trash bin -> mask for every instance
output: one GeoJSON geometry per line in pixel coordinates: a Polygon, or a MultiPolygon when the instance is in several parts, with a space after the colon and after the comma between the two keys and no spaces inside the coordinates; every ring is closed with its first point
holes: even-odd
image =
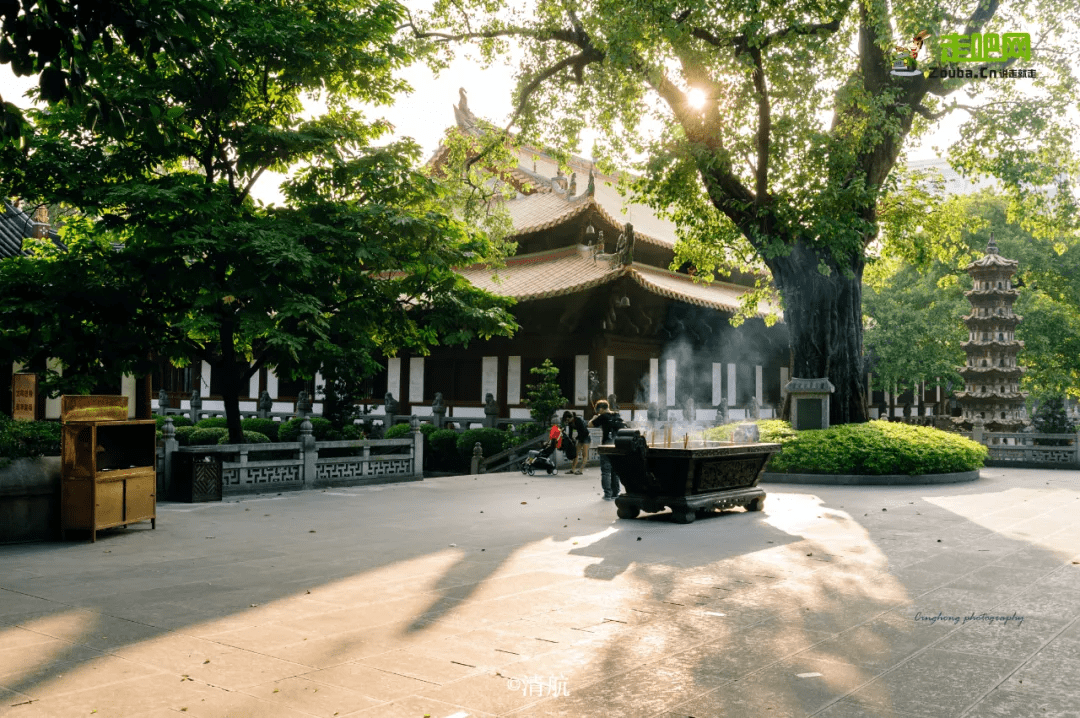
{"type": "Polygon", "coordinates": [[[172,500],[191,503],[217,501],[222,501],[222,461],[221,454],[214,452],[188,452],[178,451],[173,454],[172,500]]]}

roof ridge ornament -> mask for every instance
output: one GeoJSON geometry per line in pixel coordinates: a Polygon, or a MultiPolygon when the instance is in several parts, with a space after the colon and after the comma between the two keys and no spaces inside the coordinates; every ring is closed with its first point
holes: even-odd
{"type": "Polygon", "coordinates": [[[998,248],[995,242],[994,235],[992,229],[990,233],[990,238],[987,245],[986,249],[986,253],[995,255],[999,254],[998,248]]]}
{"type": "Polygon", "coordinates": [[[588,178],[588,183],[585,195],[591,197],[595,196],[595,191],[596,189],[594,172],[592,166],[590,166],[588,178]]]}
{"type": "Polygon", "coordinates": [[[456,123],[460,129],[467,131],[474,131],[478,129],[478,121],[474,113],[468,108],[467,95],[465,88],[461,87],[459,90],[459,104],[453,106],[456,123]]]}

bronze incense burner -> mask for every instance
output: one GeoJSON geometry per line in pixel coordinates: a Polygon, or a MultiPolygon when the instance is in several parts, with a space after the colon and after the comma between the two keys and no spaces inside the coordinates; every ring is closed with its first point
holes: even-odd
{"type": "Polygon", "coordinates": [[[735,443],[706,441],[702,438],[693,440],[687,435],[674,441],[667,431],[660,442],[649,443],[639,430],[624,429],[617,432],[613,445],[598,446],[599,453],[608,456],[626,491],[615,500],[619,518],[636,518],[642,511],[657,512],[669,507],[677,523],[692,523],[698,513],[736,506],[744,506],[749,511],[762,511],[766,493],[756,485],[770,457],[781,449],[781,445],[773,443],[735,443]]]}

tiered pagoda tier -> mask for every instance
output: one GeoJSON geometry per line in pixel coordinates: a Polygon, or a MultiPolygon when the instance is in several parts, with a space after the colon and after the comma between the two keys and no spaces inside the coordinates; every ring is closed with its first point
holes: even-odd
{"type": "Polygon", "coordinates": [[[1015,339],[1015,329],[1022,318],[1014,313],[1012,307],[1019,294],[1010,281],[1018,267],[1018,261],[1001,257],[991,234],[985,255],[965,268],[974,281],[973,289],[965,293],[972,306],[972,312],[963,319],[969,331],[969,340],[961,344],[967,355],[966,365],[958,369],[965,382],[964,390],[955,393],[963,412],[956,422],[969,429],[977,418],[984,420],[987,429],[998,431],[1018,431],[1028,424],[1025,407],[1027,393],[1019,391],[1019,381],[1026,368],[1018,365],[1017,356],[1024,343],[1015,339]]]}

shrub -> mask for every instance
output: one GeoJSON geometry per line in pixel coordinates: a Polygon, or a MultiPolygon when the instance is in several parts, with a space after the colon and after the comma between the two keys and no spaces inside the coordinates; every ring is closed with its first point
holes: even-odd
{"type": "Polygon", "coordinates": [[[364,430],[362,425],[352,424],[343,426],[340,430],[342,439],[351,440],[360,440],[365,438],[364,430]]]}
{"type": "Polygon", "coordinates": [[[917,475],[969,471],[981,467],[988,454],[986,447],[956,434],[931,428],[881,421],[873,421],[868,423],[840,425],[824,430],[799,431],[791,438],[783,431],[772,430],[769,435],[780,436],[784,449],[770,460],[768,467],[771,471],[799,473],[875,475],[890,474],[917,475]]]}
{"type": "MultiPolygon", "coordinates": [[[[321,441],[338,440],[342,438],[340,431],[336,430],[330,421],[322,417],[309,417],[313,430],[314,440],[321,441]]],[[[280,425],[278,429],[278,440],[282,442],[294,442],[299,440],[300,428],[305,419],[295,418],[280,425]]]]}
{"type": "MultiPolygon", "coordinates": [[[[171,415],[174,427],[191,426],[193,425],[191,420],[185,416],[181,415],[171,415]]],[[[161,430],[165,423],[167,417],[154,414],[153,417],[156,423],[157,429],[161,430]]]]}
{"type": "Polygon", "coordinates": [[[241,428],[245,431],[253,431],[265,435],[272,442],[278,441],[278,432],[280,427],[279,423],[271,419],[255,418],[250,418],[241,420],[241,428]]]}
{"type": "Polygon", "coordinates": [[[550,359],[545,359],[541,366],[531,368],[530,373],[538,377],[537,383],[526,385],[526,397],[523,402],[530,409],[530,413],[534,421],[541,424],[548,422],[556,411],[566,405],[568,401],[562,394],[557,378],[560,370],[553,365],[550,359]]]}
{"type": "Polygon", "coordinates": [[[49,421],[38,421],[26,422],[14,421],[0,414],[0,466],[9,463],[1,459],[30,458],[44,456],[55,456],[60,454],[61,425],[57,422],[49,421]]]}
{"type": "Polygon", "coordinates": [[[192,435],[197,429],[193,426],[188,425],[176,428],[176,439],[180,446],[190,446],[192,435]]]}
{"type": "Polygon", "coordinates": [[[420,432],[424,435],[425,439],[430,441],[430,437],[437,431],[439,430],[437,426],[433,424],[421,423],[419,429],[420,427],[420,432]]]}
{"type": "Polygon", "coordinates": [[[214,445],[220,443],[220,438],[225,437],[227,442],[228,432],[227,428],[219,427],[201,428],[195,427],[189,438],[189,445],[193,446],[204,445],[214,445]]]}
{"type": "Polygon", "coordinates": [[[489,457],[502,451],[510,446],[510,435],[504,431],[492,428],[468,429],[458,435],[456,443],[458,454],[465,466],[469,465],[472,456],[475,443],[480,442],[484,457],[489,457]]]}
{"type": "MultiPolygon", "coordinates": [[[[247,430],[243,430],[243,443],[248,444],[253,444],[270,443],[269,437],[262,433],[255,431],[247,430]]],[[[230,444],[227,433],[219,438],[217,444],[230,444]]]]}
{"type": "MultiPolygon", "coordinates": [[[[786,421],[770,419],[768,420],[759,420],[755,422],[759,428],[760,440],[767,443],[783,443],[793,440],[798,435],[786,421]]],[[[714,441],[730,441],[736,427],[746,422],[732,422],[715,427],[706,431],[706,439],[714,441]]]]}
{"type": "Polygon", "coordinates": [[[384,437],[386,439],[395,439],[407,437],[411,432],[411,426],[406,423],[398,423],[386,430],[384,437]]]}
{"type": "Polygon", "coordinates": [[[452,429],[437,429],[430,435],[429,440],[432,456],[431,466],[442,470],[451,471],[460,470],[462,463],[457,448],[458,432],[452,429]]]}
{"type": "MultiPolygon", "coordinates": [[[[1037,407],[1032,416],[1032,422],[1035,432],[1047,434],[1071,434],[1076,431],[1076,427],[1068,417],[1065,405],[1065,397],[1061,394],[1048,394],[1038,401],[1037,407]]],[[[1046,446],[1066,446],[1071,442],[1067,439],[1037,439],[1034,444],[1046,446]]]]}
{"type": "Polygon", "coordinates": [[[195,426],[200,429],[205,428],[227,428],[227,419],[224,417],[208,417],[199,421],[195,426]]]}

